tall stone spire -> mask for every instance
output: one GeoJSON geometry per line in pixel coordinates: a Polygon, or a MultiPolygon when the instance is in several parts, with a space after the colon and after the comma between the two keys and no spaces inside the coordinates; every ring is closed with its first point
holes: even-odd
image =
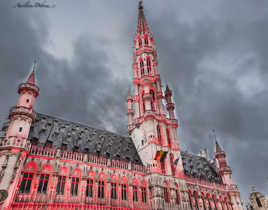
{"type": "Polygon", "coordinates": [[[178,177],[184,177],[177,134],[178,123],[174,115],[174,105],[171,100],[172,91],[168,91],[166,98],[163,93],[160,76],[157,68],[158,66],[157,55],[153,37],[149,29],[144,13],[142,2],[140,0],[138,8],[138,22],[134,42],[133,67],[134,75],[133,79],[134,93],[132,97],[128,96],[127,98],[128,108],[127,114],[129,119],[128,131],[132,138],[142,160],[145,165],[152,165],[151,172],[155,172],[178,177]],[[160,153],[160,149],[163,154],[167,154],[160,163],[156,161],[155,156],[160,153]],[[169,112],[169,117],[165,111],[165,107],[169,112]],[[165,99],[167,103],[167,108],[164,104],[165,99]]]}
{"type": "Polygon", "coordinates": [[[136,33],[138,34],[142,34],[143,32],[143,34],[147,32],[150,33],[150,31],[145,17],[143,8],[142,1],[139,2],[138,10],[139,8],[138,20],[138,24],[136,33]]]}

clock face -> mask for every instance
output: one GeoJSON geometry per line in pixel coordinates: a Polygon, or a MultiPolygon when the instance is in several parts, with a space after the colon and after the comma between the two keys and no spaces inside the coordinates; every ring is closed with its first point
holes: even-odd
{"type": "Polygon", "coordinates": [[[0,190],[0,203],[4,201],[8,196],[8,192],[5,190],[0,190]]]}

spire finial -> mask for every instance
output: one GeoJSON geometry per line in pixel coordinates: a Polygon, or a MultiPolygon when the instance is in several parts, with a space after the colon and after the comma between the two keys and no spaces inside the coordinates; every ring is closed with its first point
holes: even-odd
{"type": "Polygon", "coordinates": [[[147,24],[147,23],[144,13],[142,1],[139,1],[138,10],[139,8],[138,20],[137,33],[142,33],[149,32],[150,34],[149,28],[147,24]]]}
{"type": "Polygon", "coordinates": [[[29,77],[28,78],[27,83],[35,84],[35,73],[39,62],[39,58],[37,58],[39,57],[35,58],[32,66],[32,71],[29,77]]]}
{"type": "Polygon", "coordinates": [[[138,9],[141,10],[143,9],[143,5],[141,4],[143,4],[142,0],[140,0],[139,3],[138,9]]]}

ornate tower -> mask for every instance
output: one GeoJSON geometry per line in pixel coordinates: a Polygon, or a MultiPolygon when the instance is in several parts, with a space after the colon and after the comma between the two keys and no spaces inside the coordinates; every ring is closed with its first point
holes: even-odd
{"type": "Polygon", "coordinates": [[[33,70],[26,82],[19,85],[18,91],[19,97],[18,101],[17,106],[11,108],[9,115],[9,124],[7,129],[5,138],[1,140],[0,147],[0,162],[1,176],[0,189],[8,196],[2,205],[3,209],[8,208],[10,202],[13,198],[16,187],[17,187],[18,177],[15,177],[20,175],[24,160],[30,148],[30,142],[28,141],[28,137],[31,125],[35,118],[35,113],[33,110],[35,100],[39,94],[39,89],[35,83],[35,75],[36,61],[33,66],[33,70]]]}
{"type": "Polygon", "coordinates": [[[127,99],[128,107],[127,113],[129,117],[128,130],[134,142],[138,152],[144,164],[150,167],[152,173],[158,173],[178,177],[183,177],[182,161],[180,155],[180,151],[177,134],[178,122],[175,118],[174,111],[174,105],[172,102],[172,91],[167,87],[164,96],[163,94],[161,82],[157,67],[158,66],[157,55],[154,43],[154,39],[151,33],[145,17],[142,2],[139,2],[138,24],[134,41],[133,67],[134,75],[133,81],[134,91],[134,96],[128,95],[127,99]]]}
{"type": "Polygon", "coordinates": [[[229,185],[234,185],[234,183],[232,177],[232,171],[230,167],[228,165],[226,159],[226,155],[224,151],[222,150],[217,141],[216,142],[216,151],[215,156],[218,162],[219,171],[222,178],[224,184],[229,185]]]}

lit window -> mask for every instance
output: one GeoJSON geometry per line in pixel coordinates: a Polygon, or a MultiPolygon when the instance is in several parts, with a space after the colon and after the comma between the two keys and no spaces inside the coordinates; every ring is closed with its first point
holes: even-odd
{"type": "Polygon", "coordinates": [[[20,191],[21,193],[25,193],[28,194],[30,192],[32,180],[33,180],[33,173],[24,173],[23,176],[22,181],[20,187],[20,191]]]}
{"type": "Polygon", "coordinates": [[[41,173],[40,178],[39,184],[37,192],[40,193],[45,193],[47,192],[47,188],[49,179],[49,175],[47,174],[42,174],[41,173]]]}
{"type": "Polygon", "coordinates": [[[122,184],[121,187],[121,199],[123,200],[127,200],[127,193],[126,188],[126,184],[122,184]]]}
{"type": "Polygon", "coordinates": [[[104,181],[99,181],[98,184],[98,198],[104,198],[104,181]]]}
{"type": "Polygon", "coordinates": [[[86,196],[89,197],[93,197],[93,179],[88,179],[87,181],[86,196]]]}
{"type": "Polygon", "coordinates": [[[117,199],[117,192],[116,187],[116,183],[111,183],[111,199],[117,199]]]}
{"type": "Polygon", "coordinates": [[[72,177],[71,188],[71,195],[76,196],[78,193],[79,179],[78,177],[72,177]]]}
{"type": "Polygon", "coordinates": [[[57,188],[56,189],[56,193],[59,195],[64,195],[64,190],[65,186],[66,178],[65,176],[59,176],[58,179],[57,188]]]}
{"type": "Polygon", "coordinates": [[[138,201],[138,197],[137,186],[133,186],[133,201],[137,201],[136,202],[138,201]]]}
{"type": "Polygon", "coordinates": [[[146,188],[145,187],[141,187],[141,190],[142,202],[145,203],[147,202],[146,192],[146,188]]]}

